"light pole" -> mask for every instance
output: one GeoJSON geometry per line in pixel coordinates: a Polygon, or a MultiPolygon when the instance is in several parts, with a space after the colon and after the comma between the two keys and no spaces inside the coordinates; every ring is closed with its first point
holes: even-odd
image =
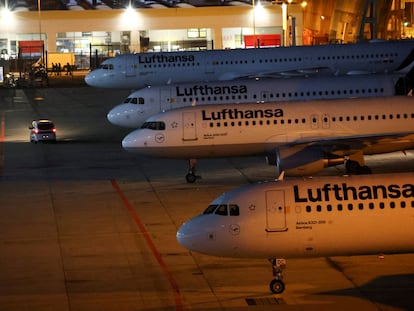
{"type": "Polygon", "coordinates": [[[37,1],[38,9],[38,17],[39,33],[39,40],[42,40],[41,31],[41,0],[39,0],[37,1]]]}
{"type": "Polygon", "coordinates": [[[283,40],[284,46],[287,46],[287,41],[288,43],[287,36],[287,17],[288,19],[287,5],[284,1],[282,4],[282,24],[283,36],[283,40]]]}
{"type": "Polygon", "coordinates": [[[39,41],[43,42],[42,43],[41,50],[41,65],[43,66],[45,62],[44,61],[44,43],[42,39],[41,22],[41,0],[37,0],[38,8],[38,15],[39,33],[39,41]]]}
{"type": "Polygon", "coordinates": [[[254,48],[256,48],[257,47],[256,42],[257,41],[256,34],[256,15],[255,0],[252,0],[253,8],[253,32],[254,48]]]}

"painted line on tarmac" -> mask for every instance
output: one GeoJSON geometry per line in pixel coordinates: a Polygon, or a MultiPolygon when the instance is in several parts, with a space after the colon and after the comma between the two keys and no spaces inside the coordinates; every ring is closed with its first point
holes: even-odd
{"type": "Polygon", "coordinates": [[[111,184],[119,196],[124,205],[130,214],[132,218],[145,240],[153,255],[157,261],[163,272],[165,276],[169,282],[173,290],[176,309],[178,311],[184,310],[183,303],[179,288],[177,283],[172,274],[168,268],[161,255],[157,249],[148,232],[136,213],[126,197],[119,186],[119,185],[115,180],[111,180],[111,184]]]}

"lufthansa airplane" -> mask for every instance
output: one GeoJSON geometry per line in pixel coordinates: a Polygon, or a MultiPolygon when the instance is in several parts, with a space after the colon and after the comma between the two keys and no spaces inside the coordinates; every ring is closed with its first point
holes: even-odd
{"type": "Polygon", "coordinates": [[[385,153],[414,148],[414,98],[410,96],[387,97],[289,102],[277,102],[258,104],[231,104],[203,105],[192,107],[180,108],[157,114],[147,119],[141,128],[130,133],[122,141],[123,149],[140,154],[167,158],[190,159],[189,171],[186,178],[189,183],[196,180],[194,159],[201,158],[250,156],[262,154],[266,155],[269,164],[276,165],[278,172],[285,171],[288,176],[310,175],[322,170],[326,167],[345,163],[348,173],[367,173],[371,170],[364,165],[364,155],[385,153]]]}
{"type": "Polygon", "coordinates": [[[402,173],[400,174],[381,174],[335,177],[295,178],[249,185],[227,192],[212,201],[202,214],[184,223],[177,232],[177,239],[181,245],[190,250],[214,256],[242,258],[257,258],[272,259],[274,278],[269,285],[272,293],[282,293],[285,287],[282,277],[282,270],[286,258],[296,258],[394,253],[407,253],[414,252],[414,173],[402,173]]]}
{"type": "Polygon", "coordinates": [[[109,122],[115,125],[123,127],[139,128],[148,117],[160,112],[182,107],[194,105],[214,104],[218,102],[222,104],[237,103],[261,103],[273,101],[284,101],[365,97],[406,95],[411,87],[408,78],[395,74],[375,74],[377,75],[335,76],[297,77],[273,79],[246,79],[242,80],[190,83],[147,87],[131,93],[122,103],[114,107],[107,115],[109,122]]]}
{"type": "Polygon", "coordinates": [[[405,40],[403,41],[377,41],[353,44],[283,47],[275,48],[221,50],[168,52],[127,54],[118,56],[105,60],[98,69],[92,71],[84,78],[87,84],[94,87],[109,88],[139,89],[150,85],[160,85],[174,83],[187,83],[199,81],[216,81],[258,77],[271,77],[277,75],[307,74],[318,72],[336,74],[350,74],[394,72],[404,70],[410,67],[414,59],[414,40],[405,40]]]}

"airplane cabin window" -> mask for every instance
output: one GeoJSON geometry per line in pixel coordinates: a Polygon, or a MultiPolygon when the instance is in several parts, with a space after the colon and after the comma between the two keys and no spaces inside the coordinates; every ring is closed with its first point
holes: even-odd
{"type": "MultiPolygon", "coordinates": [[[[315,212],[321,212],[324,210],[331,212],[334,210],[334,206],[332,204],[328,204],[325,206],[319,205],[316,205],[314,209],[313,209],[311,205],[306,205],[305,209],[307,213],[315,212]]],[[[356,206],[352,203],[348,203],[345,208],[350,212],[356,211],[357,207],[359,211],[363,211],[365,206],[364,203],[360,202],[356,206]]],[[[388,207],[394,210],[397,206],[397,202],[391,201],[393,202],[390,202],[388,207]]],[[[369,210],[374,210],[376,206],[374,202],[369,202],[367,208],[368,206],[369,210]]],[[[408,202],[404,201],[400,201],[400,208],[406,208],[408,202]]],[[[336,207],[338,211],[343,211],[343,205],[338,203],[336,207]]],[[[384,202],[380,202],[378,206],[381,209],[385,209],[386,207],[384,202]]],[[[414,201],[411,201],[411,207],[413,207],[414,209],[414,201]]],[[[233,215],[231,210],[231,206],[230,209],[230,215],[233,215]]]]}

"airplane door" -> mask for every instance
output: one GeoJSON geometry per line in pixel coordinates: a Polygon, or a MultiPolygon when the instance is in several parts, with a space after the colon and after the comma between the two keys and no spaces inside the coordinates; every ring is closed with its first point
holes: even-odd
{"type": "Polygon", "coordinates": [[[261,103],[268,102],[270,97],[270,92],[266,91],[262,91],[264,92],[261,92],[261,96],[260,101],[261,103]]]}
{"type": "Polygon", "coordinates": [[[285,199],[285,194],[283,190],[271,190],[266,192],[266,232],[274,232],[287,231],[286,222],[286,213],[285,202],[284,197],[285,199]]]}
{"type": "Polygon", "coordinates": [[[313,129],[317,129],[319,126],[319,120],[318,115],[311,115],[311,128],[313,129]]]}
{"type": "Polygon", "coordinates": [[[215,69],[213,65],[210,61],[208,61],[206,62],[205,73],[208,74],[213,74],[215,73],[215,69]]]}
{"type": "Polygon", "coordinates": [[[203,60],[206,65],[205,66],[205,74],[209,75],[215,73],[215,65],[213,64],[217,63],[217,60],[213,59],[212,60],[211,54],[207,53],[209,54],[204,54],[202,57],[202,62],[203,60]]]}
{"type": "Polygon", "coordinates": [[[136,68],[137,68],[134,62],[133,58],[129,57],[127,57],[126,64],[126,77],[131,77],[136,76],[136,68]]]}
{"type": "Polygon", "coordinates": [[[171,96],[170,88],[169,87],[167,88],[161,88],[160,95],[160,105],[161,111],[163,111],[170,110],[174,105],[174,100],[171,96]]]}
{"type": "Polygon", "coordinates": [[[183,112],[183,140],[186,141],[197,140],[196,129],[196,113],[194,112],[183,112]]]}
{"type": "Polygon", "coordinates": [[[322,117],[322,127],[326,129],[330,127],[330,119],[328,114],[323,114],[322,117]]]}

